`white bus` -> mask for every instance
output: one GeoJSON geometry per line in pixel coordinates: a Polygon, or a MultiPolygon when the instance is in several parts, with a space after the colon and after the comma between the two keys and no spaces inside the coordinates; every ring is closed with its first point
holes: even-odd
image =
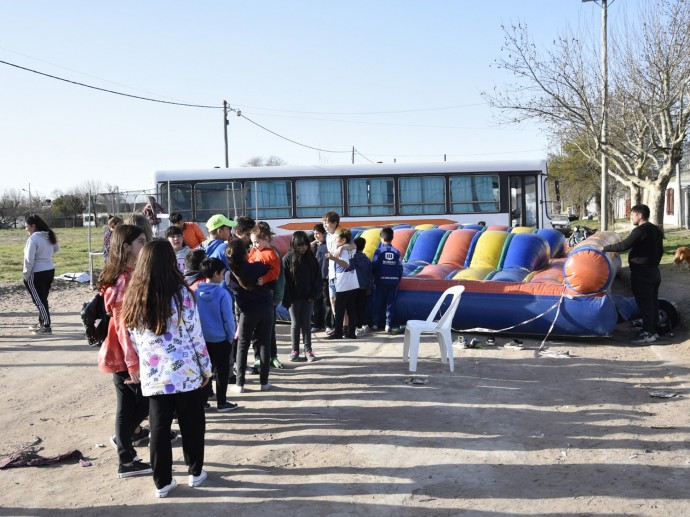
{"type": "Polygon", "coordinates": [[[311,230],[327,211],[334,211],[341,215],[341,224],[348,227],[376,227],[406,223],[414,226],[421,224],[475,224],[482,220],[486,225],[529,226],[537,228],[550,228],[550,205],[546,186],[547,170],[545,160],[527,161],[447,162],[417,164],[384,164],[321,166],[277,166],[195,170],[157,171],[153,177],[160,202],[171,212],[180,212],[188,220],[202,224],[214,214],[221,213],[231,217],[243,215],[267,222],[278,233],[288,233],[298,229],[311,230]]]}

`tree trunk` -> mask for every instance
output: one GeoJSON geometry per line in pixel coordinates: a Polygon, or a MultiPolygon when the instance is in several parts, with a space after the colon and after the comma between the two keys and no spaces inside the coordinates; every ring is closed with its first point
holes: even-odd
{"type": "Polygon", "coordinates": [[[650,216],[649,221],[663,228],[665,197],[662,193],[662,186],[654,182],[647,187],[645,191],[645,200],[650,210],[650,216]]]}

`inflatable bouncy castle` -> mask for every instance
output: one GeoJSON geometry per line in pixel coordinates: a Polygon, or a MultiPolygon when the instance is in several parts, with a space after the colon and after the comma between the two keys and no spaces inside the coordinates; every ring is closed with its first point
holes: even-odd
{"type": "MultiPolygon", "coordinates": [[[[466,287],[453,322],[453,329],[508,333],[512,334],[591,337],[611,335],[619,318],[610,287],[621,266],[619,254],[600,252],[603,245],[621,240],[614,232],[597,233],[571,249],[567,248],[564,235],[555,230],[517,227],[464,225],[447,225],[436,227],[395,227],[393,243],[404,258],[404,275],[399,288],[396,317],[400,325],[411,319],[425,319],[442,292],[452,285],[460,284],[466,287]]],[[[353,235],[366,239],[365,253],[371,258],[378,245],[380,228],[362,229],[352,228],[353,235]]],[[[274,243],[282,253],[288,249],[290,236],[276,236],[274,243]]]]}

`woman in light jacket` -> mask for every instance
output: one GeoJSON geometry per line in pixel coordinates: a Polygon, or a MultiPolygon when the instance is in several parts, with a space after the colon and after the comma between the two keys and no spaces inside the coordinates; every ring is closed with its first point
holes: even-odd
{"type": "Polygon", "coordinates": [[[24,250],[23,280],[39,312],[38,323],[30,327],[31,332],[37,335],[44,334],[52,334],[48,297],[55,273],[55,268],[52,255],[60,249],[56,235],[38,214],[31,214],[26,218],[25,228],[29,235],[24,250]]]}

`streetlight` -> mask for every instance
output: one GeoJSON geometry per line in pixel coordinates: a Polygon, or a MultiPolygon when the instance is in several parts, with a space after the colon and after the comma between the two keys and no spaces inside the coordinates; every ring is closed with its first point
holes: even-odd
{"type": "Polygon", "coordinates": [[[22,188],[21,190],[28,193],[28,198],[29,198],[28,202],[29,208],[30,210],[32,207],[32,200],[30,182],[28,185],[28,192],[27,190],[22,188]]]}
{"type": "MultiPolygon", "coordinates": [[[[602,10],[601,33],[601,68],[602,82],[601,86],[602,118],[600,145],[602,146],[601,169],[601,198],[600,221],[600,230],[605,231],[608,227],[608,162],[605,150],[607,143],[607,108],[608,86],[607,45],[607,0],[600,0],[602,10]]],[[[581,0],[584,2],[597,1],[595,0],[581,0]]]]}

